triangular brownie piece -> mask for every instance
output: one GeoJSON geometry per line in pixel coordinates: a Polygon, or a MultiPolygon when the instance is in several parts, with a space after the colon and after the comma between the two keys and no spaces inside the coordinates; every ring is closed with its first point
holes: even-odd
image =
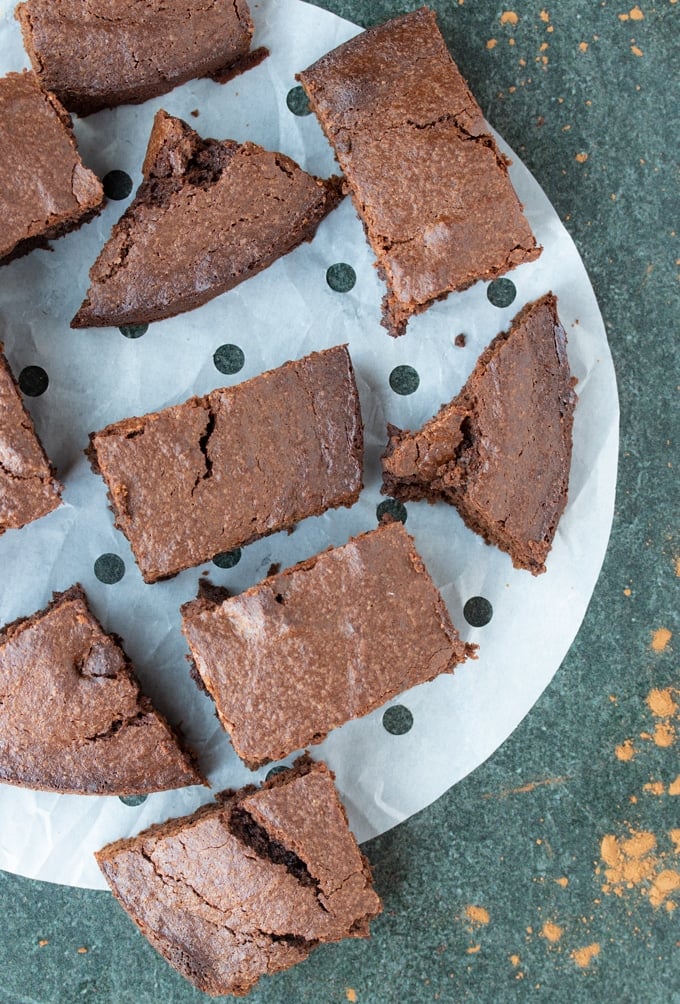
{"type": "Polygon", "coordinates": [[[144,181],[90,271],[91,284],[87,297],[71,324],[75,327],[138,324],[169,317],[195,308],[259,272],[313,236],[320,222],[342,199],[340,180],[335,176],[325,181],[308,174],[284,154],[268,151],[251,142],[204,140],[182,120],[160,111],[156,115],[143,168],[144,181]]]}
{"type": "Polygon", "coordinates": [[[509,331],[499,334],[483,352],[462,391],[418,432],[404,432],[390,425],[388,446],[383,457],[383,493],[400,500],[445,501],[455,505],[467,526],[510,555],[515,567],[526,569],[535,575],[545,571],[545,561],[566,503],[571,460],[573,412],[576,400],[566,352],[566,335],[558,317],[556,297],[551,293],[524,307],[514,320],[509,331]]]}
{"type": "Polygon", "coordinates": [[[31,418],[24,406],[20,392],[2,352],[3,346],[0,342],[0,536],[9,528],[19,528],[57,508],[61,503],[60,494],[63,486],[54,478],[54,472],[37,437],[31,418]]]}
{"type": "Polygon", "coordinates": [[[305,959],[318,944],[369,935],[369,922],[382,911],[381,903],[373,889],[369,864],[356,845],[327,767],[304,756],[293,769],[276,775],[258,791],[252,786],[219,797],[218,803],[204,806],[191,815],[156,825],[132,838],[117,841],[97,853],[97,862],[118,899],[152,945],[185,977],[206,993],[245,995],[263,975],[286,969],[305,959]]]}
{"type": "Polygon", "coordinates": [[[37,789],[66,793],[123,795],[140,794],[206,783],[195,764],[193,754],[182,746],[178,737],[141,691],[117,638],[106,634],[89,610],[83,590],[76,586],[56,595],[47,609],[8,625],[0,633],[0,781],[37,789]]]}

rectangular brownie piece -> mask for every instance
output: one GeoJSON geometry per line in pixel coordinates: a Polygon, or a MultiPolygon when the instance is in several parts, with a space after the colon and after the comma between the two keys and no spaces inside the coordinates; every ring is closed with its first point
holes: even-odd
{"type": "Polygon", "coordinates": [[[461,290],[480,279],[491,279],[540,253],[508,176],[507,163],[487,129],[481,111],[448,52],[431,9],[423,8],[368,30],[335,49],[298,75],[340,164],[388,290],[383,302],[383,323],[393,335],[403,334],[409,318],[452,291],[461,290]]]}
{"type": "Polygon", "coordinates": [[[53,470],[36,435],[31,417],[25,409],[20,392],[2,351],[4,346],[0,342],[0,536],[8,529],[20,528],[57,508],[61,503],[61,484],[55,479],[53,470]]]}
{"type": "Polygon", "coordinates": [[[3,184],[0,190],[0,266],[39,247],[48,247],[47,242],[75,229],[98,213],[104,201],[103,188],[98,178],[83,165],[77,150],[70,117],[53,93],[43,92],[34,73],[26,71],[20,73],[10,73],[0,79],[0,147],[2,151],[3,184]]]}
{"type": "Polygon", "coordinates": [[[218,796],[218,802],[200,808],[194,814],[151,827],[135,837],[111,843],[96,854],[97,861],[113,893],[156,950],[187,979],[209,995],[245,995],[262,976],[286,969],[305,959],[319,944],[369,935],[369,923],[383,908],[372,886],[370,866],[356,844],[334,786],[334,776],[325,765],[302,757],[293,769],[277,775],[257,790],[252,786],[218,796]]]}
{"type": "Polygon", "coordinates": [[[222,80],[258,62],[267,54],[267,50],[248,51],[254,29],[246,0],[219,0],[198,4],[185,0],[100,0],[96,5],[87,0],[27,0],[16,7],[15,15],[20,22],[25,46],[34,68],[44,87],[56,93],[66,108],[82,116],[123,103],[138,103],[164,93],[192,78],[210,76],[222,80]]]}
{"type": "Polygon", "coordinates": [[[128,418],[91,435],[90,457],[94,468],[106,481],[117,527],[127,535],[144,579],[149,582],[168,577],[266,535],[292,527],[303,518],[355,502],[362,487],[363,433],[359,401],[351,360],[346,346],[341,345],[288,363],[235,386],[215,390],[206,395],[140,418],[128,418]]]}
{"type": "Polygon", "coordinates": [[[476,646],[461,642],[441,597],[401,522],[382,526],[268,578],[247,591],[217,604],[201,597],[183,606],[183,627],[199,677],[215,701],[217,713],[239,756],[253,769],[323,739],[329,731],[354,718],[363,716],[412,686],[431,680],[475,653],[476,646]]]}

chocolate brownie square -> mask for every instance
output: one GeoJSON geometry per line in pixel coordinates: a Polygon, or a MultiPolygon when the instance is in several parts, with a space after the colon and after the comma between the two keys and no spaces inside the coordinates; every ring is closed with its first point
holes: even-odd
{"type": "Polygon", "coordinates": [[[280,530],[289,530],[300,520],[338,506],[352,506],[362,488],[363,434],[359,400],[351,361],[345,346],[338,346],[286,364],[233,387],[217,389],[206,395],[140,418],[129,418],[92,434],[89,454],[94,468],[106,481],[117,527],[127,535],[145,581],[153,582],[280,530]]]}
{"type": "Polygon", "coordinates": [[[481,279],[490,279],[538,256],[540,252],[508,175],[508,164],[488,130],[479,107],[448,52],[432,10],[422,8],[368,30],[335,49],[298,75],[321,125],[333,147],[388,291],[383,301],[383,323],[393,336],[404,334],[409,318],[434,302],[481,279]]]}
{"type": "Polygon", "coordinates": [[[253,769],[325,738],[329,731],[371,711],[405,690],[449,671],[475,653],[477,646],[461,642],[441,597],[402,523],[393,521],[268,578],[247,591],[216,604],[202,597],[183,606],[183,626],[198,677],[215,701],[217,713],[239,756],[253,769]]]}

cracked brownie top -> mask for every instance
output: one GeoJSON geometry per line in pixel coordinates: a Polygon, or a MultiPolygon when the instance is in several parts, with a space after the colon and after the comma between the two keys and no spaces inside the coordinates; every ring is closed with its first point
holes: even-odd
{"type": "Polygon", "coordinates": [[[195,765],[192,752],[183,748],[179,739],[141,690],[117,638],[106,634],[88,608],[84,591],[77,585],[55,596],[50,606],[32,616],[15,621],[0,631],[0,782],[65,793],[131,795],[206,783],[195,765]]]}
{"type": "Polygon", "coordinates": [[[205,396],[138,418],[129,418],[92,434],[89,454],[94,468],[105,478],[117,525],[127,536],[145,580],[151,583],[281,529],[289,529],[305,517],[355,503],[362,485],[363,455],[363,427],[352,365],[346,346],[338,346],[286,364],[233,387],[217,389],[205,396]]]}
{"type": "Polygon", "coordinates": [[[154,947],[186,977],[206,993],[244,995],[262,975],[285,969],[304,959],[321,943],[369,935],[369,923],[383,908],[373,888],[369,864],[356,845],[327,766],[304,757],[290,770],[277,775],[258,790],[251,786],[219,796],[218,803],[202,807],[195,814],[154,826],[135,837],[118,841],[97,852],[97,861],[118,900],[154,947]]]}

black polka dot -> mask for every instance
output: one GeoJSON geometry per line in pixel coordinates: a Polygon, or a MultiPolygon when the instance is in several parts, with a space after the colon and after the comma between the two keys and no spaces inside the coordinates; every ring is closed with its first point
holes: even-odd
{"type": "Polygon", "coordinates": [[[112,170],[105,175],[102,181],[106,197],[112,200],[121,200],[125,199],[130,195],[133,185],[132,180],[126,172],[119,170],[112,170]]]}
{"type": "Polygon", "coordinates": [[[391,498],[387,498],[377,506],[376,513],[379,523],[385,515],[389,515],[400,522],[405,523],[407,519],[407,512],[406,508],[401,502],[391,498]]]}
{"type": "Polygon", "coordinates": [[[215,555],[212,560],[217,567],[224,569],[229,569],[237,565],[241,558],[241,548],[237,548],[231,551],[222,552],[215,555]]]}
{"type": "Polygon", "coordinates": [[[389,381],[391,389],[396,393],[400,395],[405,396],[412,394],[418,389],[420,381],[419,375],[415,369],[408,365],[401,365],[394,368],[390,374],[389,381]]]}
{"type": "Polygon", "coordinates": [[[140,324],[136,325],[124,325],[119,327],[120,334],[129,339],[136,339],[141,337],[148,331],[148,324],[140,324]]]}
{"type": "Polygon", "coordinates": [[[99,556],[94,563],[94,573],[98,580],[106,584],[113,584],[119,582],[123,577],[125,573],[125,566],[124,562],[118,555],[111,553],[106,553],[99,556]]]}
{"type": "Polygon", "coordinates": [[[476,627],[483,627],[491,621],[493,614],[493,608],[491,603],[483,597],[479,596],[471,597],[465,604],[463,611],[464,617],[471,626],[476,627]]]}
{"type": "Polygon", "coordinates": [[[490,283],[487,289],[487,296],[490,302],[495,306],[502,308],[509,306],[516,299],[516,288],[512,280],[505,278],[499,278],[490,283]]]}
{"type": "Polygon", "coordinates": [[[148,796],[144,794],[138,794],[140,795],[119,796],[120,801],[127,806],[134,807],[138,806],[144,803],[148,796]]]}
{"type": "Polygon", "coordinates": [[[353,288],[356,282],[356,272],[349,264],[340,262],[329,266],[326,272],[326,281],[329,287],[336,292],[348,292],[353,288]]]}
{"type": "Polygon", "coordinates": [[[290,768],[285,767],[287,766],[278,765],[273,767],[267,772],[265,780],[269,780],[273,777],[279,774],[284,773],[290,768]]]}
{"type": "Polygon", "coordinates": [[[239,346],[232,344],[223,344],[217,348],[213,355],[213,361],[215,366],[218,371],[224,374],[231,375],[238,373],[243,368],[245,361],[245,354],[239,346]]]}
{"type": "Polygon", "coordinates": [[[387,732],[393,735],[403,735],[411,730],[413,723],[413,716],[409,709],[402,705],[395,705],[388,708],[384,713],[382,719],[383,726],[387,732]]]}
{"type": "Polygon", "coordinates": [[[295,86],[287,93],[286,101],[288,109],[294,114],[298,116],[305,116],[310,114],[311,110],[307,96],[302,86],[295,86]]]}
{"type": "Polygon", "coordinates": [[[49,379],[45,370],[38,366],[28,366],[21,370],[18,379],[19,387],[26,396],[35,397],[41,396],[47,390],[49,383],[49,379]]]}

